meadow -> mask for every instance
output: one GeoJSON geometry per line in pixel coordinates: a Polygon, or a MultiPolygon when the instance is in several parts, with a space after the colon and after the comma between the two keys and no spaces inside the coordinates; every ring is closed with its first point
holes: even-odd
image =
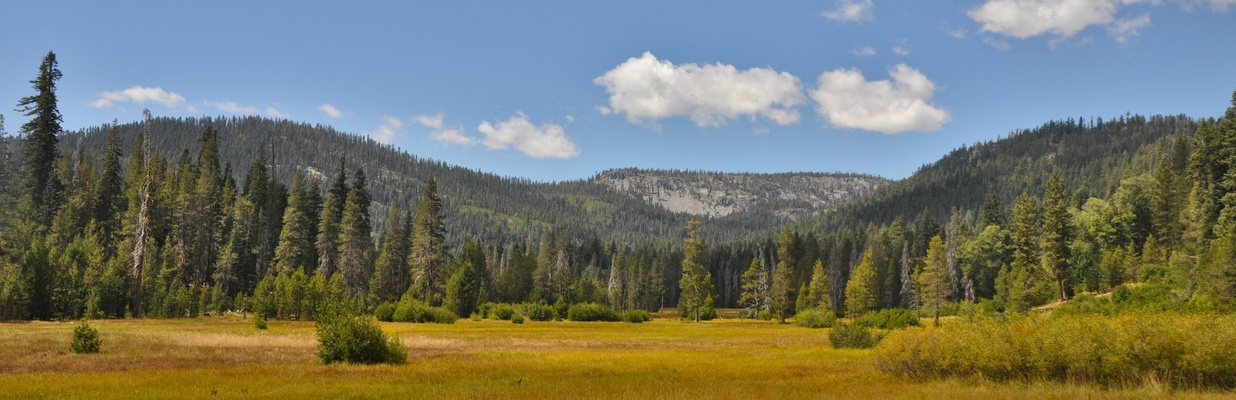
{"type": "Polygon", "coordinates": [[[738,399],[763,398],[1145,398],[1171,396],[1190,398],[1220,398],[1231,395],[1220,392],[1178,392],[1152,387],[1129,390],[1109,390],[1093,386],[1044,382],[999,383],[975,378],[955,378],[918,381],[877,372],[873,350],[831,349],[825,329],[809,329],[763,321],[724,319],[697,323],[662,317],[643,324],[612,323],[475,321],[465,319],[453,324],[381,323],[385,333],[396,335],[408,349],[407,365],[322,365],[315,355],[317,343],[313,323],[270,321],[268,330],[256,330],[250,320],[232,316],[166,320],[140,319],[91,321],[104,342],[98,354],[74,354],[68,351],[75,322],[0,323],[0,398],[461,398],[484,399],[527,398],[609,398],[632,399],[689,398],[738,399]]]}

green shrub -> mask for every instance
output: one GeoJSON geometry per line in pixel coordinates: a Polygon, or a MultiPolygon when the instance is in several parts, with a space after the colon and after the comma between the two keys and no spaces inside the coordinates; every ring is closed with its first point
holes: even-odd
{"type": "Polygon", "coordinates": [[[794,316],[794,324],[801,327],[812,328],[828,328],[833,327],[837,319],[836,314],[832,310],[810,309],[799,313],[794,316]]]}
{"type": "Polygon", "coordinates": [[[505,303],[501,303],[493,306],[491,310],[491,318],[502,320],[510,320],[516,312],[513,306],[505,303]]]}
{"type": "Polygon", "coordinates": [[[492,311],[495,304],[491,302],[487,302],[478,306],[477,313],[483,318],[490,318],[492,311]]]}
{"type": "Polygon", "coordinates": [[[459,317],[452,312],[442,307],[430,307],[426,304],[410,297],[406,297],[400,301],[392,316],[393,322],[434,323],[440,323],[453,324],[459,317]]]}
{"type": "Polygon", "coordinates": [[[253,320],[254,327],[259,330],[264,330],[268,329],[267,322],[265,318],[261,316],[255,316],[253,320]]]}
{"type": "Polygon", "coordinates": [[[375,310],[375,316],[379,321],[386,322],[393,322],[396,309],[396,305],[390,302],[386,302],[379,305],[375,310]]]}
{"type": "Polygon", "coordinates": [[[596,303],[578,303],[569,307],[567,314],[567,318],[571,321],[607,321],[611,322],[620,320],[620,317],[610,307],[596,303]]]}
{"type": "Polygon", "coordinates": [[[623,313],[622,318],[623,321],[629,323],[640,323],[649,321],[652,319],[652,315],[648,312],[644,310],[635,309],[629,310],[623,313]]]}
{"type": "Polygon", "coordinates": [[[451,311],[443,307],[429,307],[423,315],[423,319],[416,322],[448,324],[453,324],[460,318],[451,311]]]}
{"type": "Polygon", "coordinates": [[[892,308],[869,312],[858,318],[854,323],[860,325],[871,328],[885,329],[888,330],[905,328],[911,326],[919,326],[919,321],[918,316],[913,311],[899,308],[892,308]]]}
{"type": "Polygon", "coordinates": [[[870,331],[867,327],[857,324],[853,324],[837,323],[829,333],[829,340],[833,347],[838,349],[847,348],[869,348],[873,347],[881,340],[881,336],[870,331]]]}
{"type": "Polygon", "coordinates": [[[524,323],[524,319],[522,315],[523,314],[516,313],[510,317],[511,322],[515,324],[522,324],[524,323]]]}
{"type": "Polygon", "coordinates": [[[478,312],[474,312],[472,313],[471,313],[469,318],[473,321],[480,321],[484,318],[482,318],[480,313],[478,312]]]}
{"type": "Polygon", "coordinates": [[[570,305],[565,301],[564,297],[560,296],[554,304],[555,313],[558,318],[564,318],[569,314],[570,305]]]}
{"type": "Polygon", "coordinates": [[[529,319],[533,321],[553,321],[556,317],[556,313],[554,307],[548,305],[543,303],[528,303],[524,305],[524,309],[527,314],[529,319]]]}
{"type": "Polygon", "coordinates": [[[715,319],[719,316],[716,311],[712,306],[706,306],[701,308],[700,313],[699,319],[702,321],[707,321],[715,319]]]}
{"type": "Polygon", "coordinates": [[[100,351],[101,340],[96,329],[90,327],[87,321],[83,320],[74,330],[71,346],[72,353],[96,353],[100,351]]]}
{"type": "Polygon", "coordinates": [[[319,341],[319,358],[326,364],[338,362],[364,364],[391,363],[398,364],[405,363],[407,359],[407,349],[396,339],[387,337],[374,319],[366,317],[355,317],[343,315],[323,317],[315,324],[319,341]]]}
{"type": "Polygon", "coordinates": [[[776,317],[776,316],[773,312],[766,310],[762,311],[760,311],[757,316],[759,320],[769,321],[776,317]]]}
{"type": "Polygon", "coordinates": [[[1097,384],[1106,387],[1122,387],[1146,385],[1163,385],[1173,388],[1236,388],[1236,316],[1211,314],[1189,315],[1170,313],[1149,314],[1124,314],[1112,317],[1089,315],[1049,318],[1016,318],[1011,320],[979,319],[972,323],[949,324],[933,329],[908,329],[889,336],[876,351],[877,368],[884,372],[918,379],[960,377],[982,377],[998,381],[1034,382],[1048,380],[1060,382],[1097,384]]]}

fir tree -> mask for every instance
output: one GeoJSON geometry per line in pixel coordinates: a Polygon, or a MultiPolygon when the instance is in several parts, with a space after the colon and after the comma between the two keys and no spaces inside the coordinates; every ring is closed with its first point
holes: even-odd
{"type": "Polygon", "coordinates": [[[705,252],[707,248],[706,243],[699,239],[700,225],[699,220],[691,219],[687,225],[687,237],[684,241],[684,257],[682,263],[682,275],[678,285],[681,291],[680,306],[684,308],[684,314],[690,316],[698,323],[701,318],[701,313],[705,308],[712,307],[713,289],[711,273],[707,270],[704,264],[705,252]]]}
{"type": "Polygon", "coordinates": [[[784,323],[795,304],[793,300],[794,292],[794,268],[797,263],[795,256],[795,234],[789,227],[785,227],[780,234],[778,250],[778,262],[773,273],[773,278],[771,292],[771,304],[772,312],[777,316],[779,323],[784,323]]]}
{"type": "Polygon", "coordinates": [[[947,270],[947,248],[942,239],[937,235],[932,238],[929,244],[925,265],[917,277],[920,295],[919,299],[921,307],[930,310],[937,325],[939,324],[940,308],[946,301],[950,291],[947,270]]]}
{"type": "Polygon", "coordinates": [[[21,98],[18,104],[18,111],[33,119],[21,126],[21,133],[26,136],[22,154],[27,173],[26,185],[35,214],[35,220],[45,226],[49,225],[59,205],[56,201],[59,195],[60,184],[55,175],[56,149],[61,128],[62,118],[58,109],[56,90],[56,82],[62,77],[55,54],[49,51],[40,64],[38,76],[30,82],[37,94],[21,98]]]}
{"type": "Polygon", "coordinates": [[[416,216],[414,223],[408,262],[411,268],[413,287],[420,299],[434,305],[441,304],[448,276],[447,265],[449,258],[445,243],[445,228],[440,215],[441,201],[438,197],[436,181],[431,177],[428,181],[424,192],[418,204],[416,216]]]}
{"type": "Polygon", "coordinates": [[[850,318],[856,318],[869,311],[875,310],[879,303],[877,287],[878,282],[876,278],[872,251],[869,247],[864,253],[861,261],[851,272],[850,278],[846,285],[845,292],[846,299],[845,304],[845,315],[850,318]]]}

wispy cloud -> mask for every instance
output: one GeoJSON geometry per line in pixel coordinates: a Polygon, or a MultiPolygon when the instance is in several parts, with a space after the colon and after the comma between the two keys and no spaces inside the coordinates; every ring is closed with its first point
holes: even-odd
{"type": "Polygon", "coordinates": [[[911,53],[910,47],[909,40],[904,38],[898,40],[898,44],[892,48],[892,52],[900,56],[907,56],[911,53]]]}
{"type": "Polygon", "coordinates": [[[229,101],[223,101],[221,102],[206,102],[206,105],[211,106],[228,113],[253,115],[258,113],[258,109],[256,107],[247,105],[241,105],[235,102],[229,101]]]}
{"type": "Polygon", "coordinates": [[[480,142],[480,139],[474,137],[468,136],[462,126],[450,128],[444,128],[445,115],[441,112],[433,115],[417,115],[412,119],[419,125],[432,129],[429,137],[433,140],[449,144],[468,146],[474,145],[480,142]]]}
{"type": "Polygon", "coordinates": [[[1135,18],[1129,19],[1118,20],[1108,26],[1108,32],[1117,42],[1122,44],[1127,43],[1130,37],[1138,36],[1141,29],[1149,25],[1151,21],[1148,13],[1135,18]]]}
{"type": "Polygon", "coordinates": [[[273,107],[266,107],[265,113],[267,116],[275,118],[287,119],[291,116],[273,107]]]}
{"type": "Polygon", "coordinates": [[[165,90],[160,87],[153,87],[133,86],[129,88],[117,91],[110,91],[99,93],[91,104],[97,108],[106,108],[114,106],[118,103],[131,103],[140,105],[149,102],[158,103],[170,108],[177,107],[185,103],[185,98],[181,95],[177,93],[165,90]]]}
{"type": "Polygon", "coordinates": [[[873,5],[872,0],[837,0],[835,9],[823,12],[820,15],[825,18],[836,21],[849,22],[856,22],[869,21],[875,19],[872,11],[873,5]]]}
{"type": "Polygon", "coordinates": [[[334,106],[328,103],[324,103],[318,107],[318,110],[324,113],[333,118],[338,119],[342,118],[345,114],[343,112],[334,106]]]}
{"type": "Polygon", "coordinates": [[[370,132],[366,133],[366,136],[380,143],[390,144],[395,137],[403,132],[404,123],[400,119],[392,116],[382,116],[382,125],[370,132]]]}
{"type": "Polygon", "coordinates": [[[850,51],[851,54],[857,56],[873,56],[877,54],[877,51],[873,47],[867,46],[862,47],[856,47],[850,51]]]}

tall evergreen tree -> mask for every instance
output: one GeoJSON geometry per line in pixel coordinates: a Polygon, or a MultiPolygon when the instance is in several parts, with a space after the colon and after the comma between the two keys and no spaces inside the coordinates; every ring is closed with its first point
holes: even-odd
{"type": "Polygon", "coordinates": [[[441,216],[441,201],[437,194],[437,185],[432,176],[427,182],[425,190],[419,201],[411,239],[411,247],[408,257],[413,285],[418,297],[431,304],[442,304],[446,281],[449,276],[447,269],[449,258],[445,243],[445,229],[441,216]]]}
{"type": "Polygon", "coordinates": [[[451,276],[446,286],[446,290],[444,306],[459,316],[465,316],[470,315],[476,310],[481,290],[480,276],[472,260],[461,259],[455,271],[451,276]]]}
{"type": "Polygon", "coordinates": [[[318,226],[315,243],[318,262],[315,273],[328,277],[338,271],[340,223],[343,209],[336,205],[346,204],[347,193],[338,198],[333,191],[326,196],[318,226]]]}
{"type": "Polygon", "coordinates": [[[1057,283],[1060,301],[1068,300],[1067,291],[1067,279],[1069,275],[1070,244],[1072,240],[1072,224],[1065,197],[1065,192],[1063,180],[1058,173],[1053,173],[1047,183],[1047,187],[1043,202],[1043,224],[1041,244],[1042,252],[1042,265],[1048,273],[1057,283]]]}
{"type": "Polygon", "coordinates": [[[404,219],[401,211],[397,205],[391,205],[385,231],[380,242],[380,247],[375,265],[375,270],[370,285],[371,298],[377,303],[398,300],[408,287],[409,268],[406,263],[409,247],[408,228],[404,223],[404,219]]]}
{"type": "Polygon", "coordinates": [[[937,235],[930,240],[924,267],[917,277],[919,284],[919,297],[920,305],[931,312],[936,324],[939,325],[940,307],[946,303],[950,291],[947,270],[947,248],[943,240],[937,235]]]}
{"type": "Polygon", "coordinates": [[[808,288],[808,295],[810,296],[809,307],[825,310],[832,313],[834,310],[828,290],[828,279],[827,272],[821,260],[817,259],[813,266],[813,273],[808,288]]]}
{"type": "Polygon", "coordinates": [[[371,236],[371,230],[368,219],[365,215],[360,204],[366,196],[354,185],[348,195],[340,226],[339,272],[343,275],[343,282],[353,296],[366,294],[373,269],[373,256],[374,248],[371,236]]]}
{"type": "Polygon", "coordinates": [[[313,223],[306,199],[307,195],[301,174],[297,172],[293,177],[286,208],[282,220],[282,229],[277,247],[275,251],[275,269],[278,274],[285,274],[289,276],[296,271],[309,269],[311,263],[313,240],[309,235],[311,231],[310,227],[313,223]]]}
{"type": "Polygon", "coordinates": [[[684,307],[684,314],[690,316],[698,323],[701,319],[701,313],[706,308],[712,307],[713,295],[712,277],[705,265],[705,253],[708,245],[700,239],[700,224],[699,220],[691,219],[687,225],[687,237],[684,241],[682,271],[679,287],[681,291],[680,300],[680,307],[684,307]]]}
{"type": "Polygon", "coordinates": [[[868,248],[864,253],[861,262],[854,268],[846,285],[845,292],[846,299],[845,304],[846,308],[845,313],[847,317],[856,318],[869,311],[875,310],[879,306],[878,289],[872,250],[868,248]]]}
{"type": "MultiPolygon", "coordinates": [[[[103,162],[97,194],[94,217],[101,231],[106,233],[103,238],[106,246],[110,248],[114,242],[115,237],[120,231],[119,220],[125,209],[124,184],[120,159],[122,155],[121,144],[117,128],[114,123],[108,134],[106,146],[103,152],[103,162]]],[[[141,157],[137,153],[130,157],[141,157]]]]}
{"type": "Polygon", "coordinates": [[[750,310],[753,318],[757,316],[768,308],[770,287],[771,284],[769,275],[758,257],[755,257],[741,277],[741,282],[742,292],[740,298],[740,305],[750,310]]]}
{"type": "Polygon", "coordinates": [[[56,90],[56,83],[62,76],[54,52],[49,51],[40,64],[38,76],[30,82],[37,93],[31,96],[23,97],[18,104],[18,111],[33,119],[21,126],[21,133],[25,135],[25,143],[23,149],[23,160],[26,166],[27,178],[26,184],[35,216],[35,220],[45,226],[50,225],[53,216],[59,205],[57,201],[61,185],[55,175],[56,151],[58,136],[62,130],[60,125],[62,118],[58,109],[56,90]]]}
{"type": "Polygon", "coordinates": [[[795,273],[794,269],[797,264],[795,257],[795,233],[788,227],[784,227],[780,235],[777,254],[778,262],[773,273],[773,279],[771,291],[771,308],[780,323],[785,323],[785,319],[789,316],[795,303],[793,298],[795,289],[794,280],[795,273]]]}

